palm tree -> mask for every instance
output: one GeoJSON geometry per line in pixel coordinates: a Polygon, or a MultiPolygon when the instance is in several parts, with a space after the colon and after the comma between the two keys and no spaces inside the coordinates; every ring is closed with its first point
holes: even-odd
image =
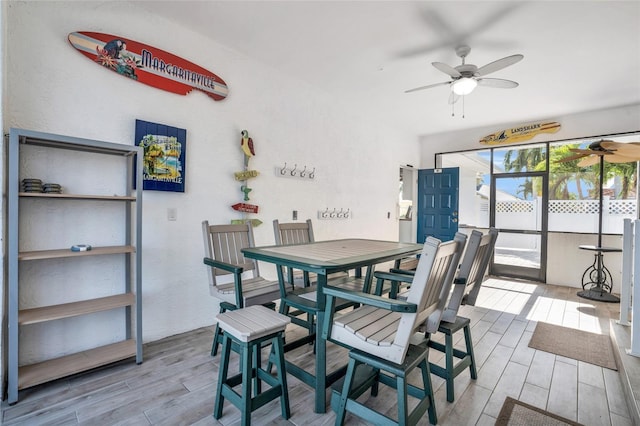
{"type": "Polygon", "coordinates": [[[620,176],[622,183],[620,193],[615,195],[620,199],[627,199],[631,193],[635,192],[637,185],[637,162],[631,162],[629,163],[609,163],[608,168],[609,173],[606,174],[609,175],[620,176]]]}
{"type": "MultiPolygon", "coordinates": [[[[546,159],[546,149],[543,147],[537,147],[533,148],[522,148],[506,151],[503,163],[505,172],[525,172],[534,170],[540,163],[544,163],[546,159]],[[511,158],[515,155],[515,158],[511,158]]],[[[534,183],[528,178],[526,178],[524,183],[520,185],[517,194],[522,194],[523,198],[527,199],[531,196],[540,192],[540,188],[534,188],[534,183]]]]}
{"type": "Polygon", "coordinates": [[[535,148],[521,148],[513,150],[508,150],[505,154],[503,165],[506,172],[524,172],[533,170],[538,164],[546,159],[546,149],[543,147],[537,147],[535,148]],[[512,161],[512,157],[515,152],[515,157],[512,161]]]}
{"type": "Polygon", "coordinates": [[[527,200],[534,195],[534,186],[532,181],[528,178],[522,183],[522,184],[518,186],[517,195],[522,194],[522,199],[527,200]]]}
{"type": "MultiPolygon", "coordinates": [[[[562,163],[558,161],[573,154],[570,149],[579,147],[579,144],[570,144],[553,147],[550,152],[549,173],[549,199],[571,199],[573,197],[568,188],[570,181],[575,181],[577,194],[577,199],[584,199],[582,184],[586,181],[591,188],[596,187],[590,179],[586,179],[586,176],[582,173],[583,169],[578,166],[579,159],[562,163]]],[[[546,169],[546,162],[540,162],[534,170],[541,171],[546,169]]]]}

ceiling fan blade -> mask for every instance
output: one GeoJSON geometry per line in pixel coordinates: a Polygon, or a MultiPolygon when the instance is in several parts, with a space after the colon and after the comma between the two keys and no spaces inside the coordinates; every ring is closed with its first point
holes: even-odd
{"type": "Polygon", "coordinates": [[[619,154],[615,153],[615,154],[604,156],[605,160],[610,163],[630,163],[640,161],[640,153],[639,155],[631,156],[626,156],[619,154]]]}
{"type": "Polygon", "coordinates": [[[506,3],[476,22],[469,28],[462,30],[455,20],[445,19],[437,9],[431,8],[421,8],[419,12],[420,16],[424,22],[424,28],[429,29],[437,35],[436,40],[440,40],[431,44],[421,45],[400,51],[394,56],[402,58],[412,57],[433,52],[443,48],[454,48],[462,44],[468,44],[469,40],[474,40],[474,44],[502,49],[513,48],[513,43],[507,42],[503,40],[498,41],[492,40],[483,40],[481,34],[485,32],[491,27],[503,20],[520,6],[517,2],[513,3],[505,2],[506,3]]]}
{"type": "Polygon", "coordinates": [[[584,155],[597,154],[597,153],[592,150],[587,149],[573,148],[569,148],[569,151],[572,152],[584,154],[584,155]]]}
{"type": "Polygon", "coordinates": [[[614,154],[618,154],[631,157],[636,156],[640,156],[640,142],[631,142],[625,143],[605,140],[600,142],[600,146],[608,150],[613,150],[614,154]]]}
{"type": "Polygon", "coordinates": [[[582,158],[591,154],[582,153],[578,153],[580,154],[577,154],[565,157],[556,161],[556,163],[562,163],[571,161],[582,158]]]}
{"type": "Polygon", "coordinates": [[[409,93],[422,90],[440,86],[444,85],[448,85],[452,83],[450,82],[440,82],[442,83],[437,83],[419,87],[407,90],[403,93],[409,93]]]}
{"type": "Polygon", "coordinates": [[[441,62],[432,62],[432,65],[439,70],[444,73],[454,78],[458,78],[462,76],[462,75],[459,71],[452,67],[448,65],[441,62]]]}
{"type": "Polygon", "coordinates": [[[524,56],[520,54],[514,55],[502,58],[483,66],[479,68],[476,73],[479,76],[483,76],[497,71],[514,64],[522,60],[524,56]]]}
{"type": "Polygon", "coordinates": [[[596,164],[600,161],[600,156],[596,155],[592,155],[585,158],[578,163],[579,168],[580,167],[587,167],[596,164]]]}
{"type": "Polygon", "coordinates": [[[517,82],[509,80],[504,79],[488,78],[479,78],[477,80],[479,85],[484,86],[496,88],[515,88],[519,86],[517,82]]]}
{"type": "Polygon", "coordinates": [[[459,100],[460,96],[452,91],[449,98],[448,102],[450,105],[454,104],[459,100]]]}

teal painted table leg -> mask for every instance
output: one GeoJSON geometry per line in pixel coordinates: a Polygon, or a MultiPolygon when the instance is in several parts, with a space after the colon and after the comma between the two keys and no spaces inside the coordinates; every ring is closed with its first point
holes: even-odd
{"type": "Polygon", "coordinates": [[[318,274],[317,290],[317,305],[318,309],[316,325],[316,349],[315,394],[315,413],[326,413],[326,340],[322,338],[322,329],[325,319],[324,311],[326,298],[322,290],[327,284],[327,275],[318,274]]]}

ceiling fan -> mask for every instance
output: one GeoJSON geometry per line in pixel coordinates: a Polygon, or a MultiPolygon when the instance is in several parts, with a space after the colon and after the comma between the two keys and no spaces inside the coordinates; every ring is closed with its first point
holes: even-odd
{"type": "Polygon", "coordinates": [[[627,142],[625,143],[608,140],[601,140],[590,143],[587,149],[573,148],[569,148],[570,151],[576,153],[555,161],[561,163],[582,159],[576,164],[580,167],[588,167],[599,163],[599,213],[598,242],[597,247],[602,247],[602,227],[603,205],[604,165],[605,161],[612,163],[624,163],[640,161],[640,142],[627,142]]]}
{"type": "Polygon", "coordinates": [[[470,47],[466,45],[461,45],[456,48],[456,55],[462,59],[462,64],[455,67],[453,67],[441,62],[433,62],[432,65],[452,78],[450,81],[432,84],[411,89],[404,92],[409,93],[422,90],[445,85],[450,85],[451,89],[451,94],[449,98],[449,105],[457,102],[460,96],[464,96],[470,94],[478,85],[497,88],[514,88],[518,86],[517,82],[509,80],[493,78],[485,78],[486,75],[497,71],[514,64],[522,60],[524,56],[520,54],[513,55],[502,58],[480,67],[475,65],[466,63],[466,58],[470,51],[470,47]]]}
{"type": "Polygon", "coordinates": [[[587,167],[598,163],[602,159],[608,162],[615,163],[622,163],[640,161],[640,142],[633,142],[625,143],[608,140],[600,140],[590,144],[587,149],[571,148],[570,151],[576,153],[556,161],[560,163],[581,159],[582,160],[576,164],[580,167],[587,167]]]}

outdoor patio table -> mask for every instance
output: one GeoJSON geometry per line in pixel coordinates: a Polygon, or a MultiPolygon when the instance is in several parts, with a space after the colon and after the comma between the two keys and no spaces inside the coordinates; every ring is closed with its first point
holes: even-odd
{"type": "MultiPolygon", "coordinates": [[[[343,239],[317,242],[297,245],[248,248],[242,250],[246,258],[276,264],[279,280],[284,283],[283,267],[289,267],[317,274],[317,304],[315,372],[310,373],[288,361],[286,367],[288,372],[315,389],[315,413],[326,413],[326,388],[341,377],[343,369],[327,374],[326,368],[326,341],[320,337],[324,320],[325,298],[322,290],[327,284],[327,276],[332,273],[367,267],[365,285],[370,288],[375,265],[379,263],[390,261],[419,253],[422,248],[421,244],[361,239],[343,239]]],[[[299,341],[286,343],[285,351],[301,346],[299,341]]],[[[308,341],[310,336],[305,336],[301,341],[308,341]]]]}
{"type": "Polygon", "coordinates": [[[579,248],[583,250],[587,250],[595,252],[594,260],[593,264],[584,271],[582,278],[582,286],[583,290],[578,292],[578,296],[593,300],[617,303],[621,300],[611,293],[613,285],[613,279],[611,273],[604,264],[604,253],[623,252],[620,248],[589,245],[580,245],[579,248]]]}

